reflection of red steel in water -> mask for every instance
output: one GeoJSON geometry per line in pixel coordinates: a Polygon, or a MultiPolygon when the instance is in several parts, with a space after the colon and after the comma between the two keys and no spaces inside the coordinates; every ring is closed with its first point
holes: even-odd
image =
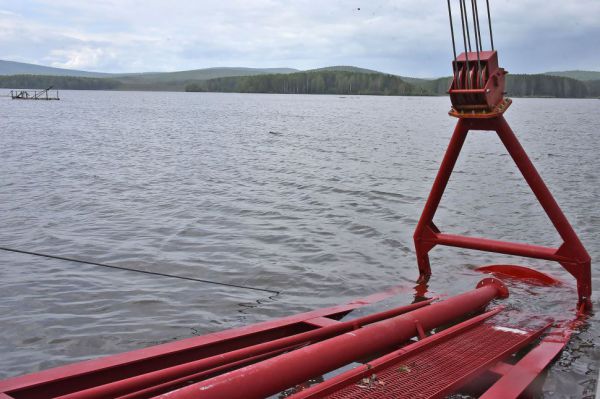
{"type": "Polygon", "coordinates": [[[489,265],[476,268],[476,271],[492,274],[497,277],[502,278],[504,277],[517,279],[521,281],[529,282],[530,284],[544,286],[557,286],[562,284],[561,281],[549,275],[533,269],[516,265],[489,265]]]}

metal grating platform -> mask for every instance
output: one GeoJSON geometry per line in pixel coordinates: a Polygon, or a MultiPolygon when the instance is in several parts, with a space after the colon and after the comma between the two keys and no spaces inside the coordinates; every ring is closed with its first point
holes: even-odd
{"type": "Polygon", "coordinates": [[[325,397],[332,399],[363,399],[434,398],[443,397],[466,381],[470,377],[487,368],[492,363],[506,356],[527,343],[536,335],[536,331],[526,331],[500,327],[489,324],[481,324],[467,331],[417,353],[407,355],[395,360],[383,368],[378,368],[368,377],[352,383],[325,397]]]}

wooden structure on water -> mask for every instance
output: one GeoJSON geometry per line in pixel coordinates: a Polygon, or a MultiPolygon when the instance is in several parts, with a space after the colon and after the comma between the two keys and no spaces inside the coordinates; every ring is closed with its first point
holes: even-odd
{"type": "Polygon", "coordinates": [[[54,90],[54,95],[52,95],[50,91],[53,86],[50,86],[49,88],[41,90],[11,90],[10,95],[13,100],[59,100],[58,90],[54,90]]]}

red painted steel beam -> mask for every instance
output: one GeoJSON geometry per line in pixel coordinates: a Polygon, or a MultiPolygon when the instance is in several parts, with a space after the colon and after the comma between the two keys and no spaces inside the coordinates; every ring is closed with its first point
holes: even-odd
{"type": "Polygon", "coordinates": [[[431,272],[428,252],[434,247],[425,241],[428,230],[433,223],[433,219],[438,208],[442,197],[465,141],[467,133],[469,129],[464,119],[459,119],[441,164],[440,168],[432,186],[431,190],[414,233],[414,239],[418,264],[420,275],[418,282],[421,283],[425,282],[429,279],[431,272]]]}
{"type": "Polygon", "coordinates": [[[590,257],[578,237],[571,225],[533,164],[512,130],[502,115],[493,123],[502,142],[541,205],[547,214],[562,239],[576,250],[576,256],[578,261],[589,261],[590,257]]]}
{"type": "Polygon", "coordinates": [[[427,331],[445,324],[474,311],[482,309],[494,298],[507,295],[506,289],[497,279],[486,279],[474,290],[408,313],[375,323],[359,329],[296,350],[180,389],[157,397],[163,399],[243,399],[264,398],[282,391],[290,387],[331,371],[352,362],[402,343],[406,341],[417,334],[417,322],[427,331]]]}
{"type": "Polygon", "coordinates": [[[144,399],[170,391],[184,385],[188,385],[190,381],[206,379],[222,373],[236,369],[280,354],[290,350],[296,349],[298,346],[280,349],[254,356],[213,368],[186,375],[155,385],[144,387],[143,386],[130,384],[128,391],[133,387],[133,389],[138,389],[121,396],[113,396],[114,394],[109,395],[110,391],[116,392],[115,387],[101,387],[101,398],[112,397],[120,399],[144,399]]]}
{"type": "Polygon", "coordinates": [[[558,249],[549,247],[519,243],[501,241],[475,237],[469,237],[458,235],[454,235],[442,233],[435,233],[435,240],[427,241],[435,244],[492,252],[525,257],[543,259],[557,261],[568,261],[568,258],[557,254],[558,249]]]}
{"type": "Polygon", "coordinates": [[[167,388],[172,387],[195,378],[199,379],[220,371],[227,371],[236,366],[240,367],[251,363],[253,359],[268,354],[278,355],[280,350],[291,350],[300,345],[318,341],[356,329],[362,326],[419,309],[430,304],[432,300],[427,300],[369,315],[346,322],[337,322],[329,326],[239,349],[219,354],[213,356],[142,374],[57,397],[56,399],[99,399],[126,395],[129,399],[159,392],[164,392],[167,388]],[[138,394],[132,394],[138,390],[138,394]]]}

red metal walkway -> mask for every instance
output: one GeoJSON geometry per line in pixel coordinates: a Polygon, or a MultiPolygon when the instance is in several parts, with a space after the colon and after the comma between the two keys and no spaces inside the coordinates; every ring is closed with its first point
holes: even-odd
{"type": "Polygon", "coordinates": [[[540,331],[527,331],[519,329],[504,329],[485,322],[465,332],[433,345],[421,352],[411,351],[360,375],[358,380],[349,380],[347,385],[328,395],[315,397],[335,399],[422,398],[437,398],[444,397],[471,379],[479,375],[500,359],[507,357],[531,341],[540,331]]]}
{"type": "MultiPolygon", "coordinates": [[[[529,355],[517,362],[516,358],[511,359],[517,364],[504,363],[507,359],[533,342],[549,329],[550,322],[533,319],[527,327],[499,325],[493,316],[501,311],[501,307],[439,332],[410,345],[341,374],[303,391],[292,395],[289,399],[315,399],[327,398],[331,399],[428,398],[441,398],[458,390],[486,372],[493,377],[479,389],[495,390],[496,380],[502,380],[504,374],[528,374],[522,363],[529,355]]],[[[537,375],[532,378],[525,377],[525,384],[516,384],[513,395],[504,397],[515,397],[522,393],[537,375]]],[[[534,360],[537,368],[542,370],[557,352],[552,356],[534,360]]],[[[564,344],[565,340],[556,340],[564,344]]],[[[504,396],[490,396],[499,398],[504,396]]]]}

